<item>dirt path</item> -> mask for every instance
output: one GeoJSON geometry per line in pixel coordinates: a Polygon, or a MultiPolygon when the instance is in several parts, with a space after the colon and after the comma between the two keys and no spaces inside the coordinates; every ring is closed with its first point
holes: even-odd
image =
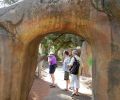
{"type": "Polygon", "coordinates": [[[37,77],[34,81],[33,85],[30,92],[28,100],[44,100],[44,97],[48,95],[50,91],[49,84],[43,80],[38,78],[37,80],[37,77]]]}
{"type": "Polygon", "coordinates": [[[55,76],[56,74],[56,86],[58,87],[54,88],[50,88],[49,86],[50,82],[50,78],[48,72],[47,74],[48,70],[47,68],[45,71],[44,71],[42,79],[36,78],[35,79],[35,80],[30,93],[29,95],[29,99],[27,100],[74,100],[72,99],[77,100],[91,100],[91,97],[87,95],[92,95],[89,92],[85,94],[81,93],[84,92],[88,91],[84,89],[87,89],[83,87],[86,87],[85,84],[83,86],[83,83],[87,82],[86,81],[86,79],[84,78],[81,79],[81,85],[80,92],[80,96],[73,98],[71,96],[72,92],[71,91],[65,92],[67,91],[63,91],[63,90],[65,86],[63,78],[63,73],[61,69],[62,68],[58,68],[56,71],[55,76]]]}

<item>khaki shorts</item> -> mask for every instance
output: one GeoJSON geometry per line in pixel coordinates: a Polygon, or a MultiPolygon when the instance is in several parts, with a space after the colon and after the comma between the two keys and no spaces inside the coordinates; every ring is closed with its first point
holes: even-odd
{"type": "Polygon", "coordinates": [[[69,80],[69,72],[65,71],[64,74],[64,80],[69,80]]]}

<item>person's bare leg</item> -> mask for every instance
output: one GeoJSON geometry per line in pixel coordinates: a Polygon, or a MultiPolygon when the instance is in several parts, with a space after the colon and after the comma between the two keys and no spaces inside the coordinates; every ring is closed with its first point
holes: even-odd
{"type": "Polygon", "coordinates": [[[77,96],[78,94],[78,88],[76,88],[75,93],[77,96]]]}
{"type": "Polygon", "coordinates": [[[68,80],[66,80],[66,89],[69,90],[69,85],[70,81],[68,80]]]}
{"type": "Polygon", "coordinates": [[[52,85],[55,86],[55,79],[54,74],[51,74],[52,85]]]}
{"type": "Polygon", "coordinates": [[[71,96],[72,97],[75,95],[77,94],[74,92],[76,92],[74,88],[71,96]]]}

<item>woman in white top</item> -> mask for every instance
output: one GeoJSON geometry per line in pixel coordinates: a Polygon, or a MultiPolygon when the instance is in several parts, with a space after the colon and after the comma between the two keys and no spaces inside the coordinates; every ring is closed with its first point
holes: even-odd
{"type": "MultiPolygon", "coordinates": [[[[78,95],[79,83],[79,67],[78,69],[78,73],[76,74],[71,73],[71,86],[73,89],[73,91],[72,96],[77,95],[78,95]]],[[[72,67],[74,63],[75,60],[79,62],[80,65],[80,57],[78,55],[78,51],[77,50],[73,50],[72,52],[72,56],[73,56],[71,59],[69,64],[67,65],[70,67],[72,67]]]]}
{"type": "Polygon", "coordinates": [[[69,87],[69,70],[68,65],[70,61],[69,52],[68,51],[64,51],[63,55],[64,57],[63,65],[64,75],[64,79],[66,82],[66,87],[65,91],[68,91],[69,87]]]}

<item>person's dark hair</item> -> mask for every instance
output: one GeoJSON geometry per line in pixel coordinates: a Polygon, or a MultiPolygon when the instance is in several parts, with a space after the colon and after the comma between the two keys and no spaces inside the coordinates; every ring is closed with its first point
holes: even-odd
{"type": "Polygon", "coordinates": [[[69,55],[69,52],[67,51],[65,51],[64,54],[69,55]]]}

